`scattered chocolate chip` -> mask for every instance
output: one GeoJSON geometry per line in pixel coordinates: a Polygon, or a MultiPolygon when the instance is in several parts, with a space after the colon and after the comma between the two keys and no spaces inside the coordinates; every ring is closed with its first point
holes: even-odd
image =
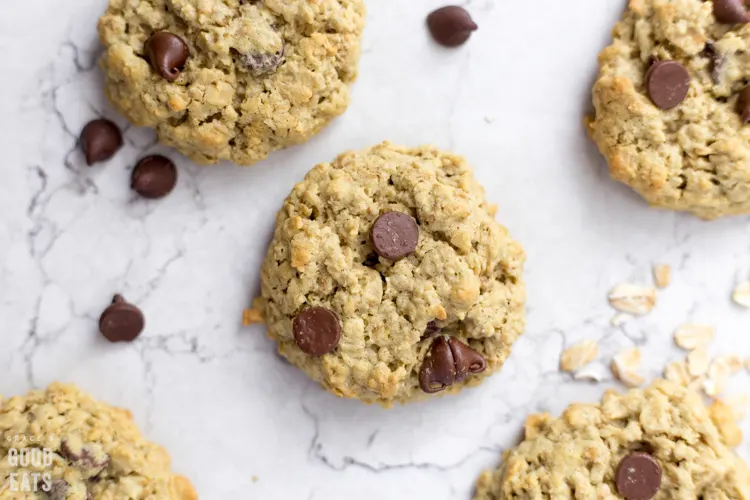
{"type": "Polygon", "coordinates": [[[740,115],[741,119],[744,123],[750,123],[750,84],[740,91],[737,101],[737,111],[740,115]]]}
{"type": "Polygon", "coordinates": [[[67,482],[61,479],[54,479],[50,484],[48,492],[47,490],[48,500],[65,500],[67,496],[67,493],[69,486],[67,482]]]}
{"type": "Polygon", "coordinates": [[[301,350],[306,353],[315,356],[321,356],[334,350],[338,345],[340,340],[341,330],[339,319],[333,311],[323,307],[310,307],[301,312],[293,321],[293,333],[295,341],[301,350]]]}
{"type": "Polygon", "coordinates": [[[618,467],[616,474],[616,485],[618,493],[627,500],[649,500],[655,496],[659,489],[662,477],[662,470],[659,464],[651,455],[641,452],[636,452],[630,454],[623,458],[618,467]]]}
{"type": "Polygon", "coordinates": [[[116,124],[106,119],[96,119],[88,123],[83,129],[80,136],[80,144],[86,159],[87,164],[90,165],[110,159],[122,146],[123,142],[122,134],[116,124]]]}
{"type": "Polygon", "coordinates": [[[649,69],[646,75],[646,85],[648,94],[653,103],[661,109],[666,110],[674,108],[678,105],[686,98],[690,85],[690,77],[688,72],[679,62],[673,61],[656,61],[649,69]]]}
{"type": "Polygon", "coordinates": [[[428,322],[428,323],[422,336],[422,339],[430,337],[438,333],[442,330],[437,324],[435,320],[428,322]]]}
{"type": "Polygon", "coordinates": [[[131,188],[144,198],[153,199],[161,198],[167,195],[172,191],[176,184],[177,178],[177,170],[173,162],[169,159],[160,155],[154,155],[145,157],[139,161],[132,173],[131,180],[131,188]]]}
{"type": "Polygon", "coordinates": [[[255,76],[259,76],[275,72],[285,61],[285,45],[282,41],[282,46],[280,50],[272,54],[260,53],[250,53],[241,55],[240,60],[242,64],[252,72],[255,76]]]}
{"type": "Polygon", "coordinates": [[[183,39],[176,35],[166,31],[160,31],[153,34],[146,42],[146,54],[153,68],[166,80],[171,82],[176,80],[179,76],[189,56],[189,48],[183,39]]]}
{"type": "Polygon", "coordinates": [[[447,47],[455,47],[464,44],[469,38],[472,32],[478,29],[477,25],[472,19],[470,15],[463,7],[457,6],[447,6],[436,10],[429,14],[427,18],[428,27],[434,39],[440,44],[447,47]]]}
{"type": "Polygon", "coordinates": [[[465,379],[470,373],[475,374],[483,372],[486,368],[486,361],[479,353],[464,343],[455,338],[451,337],[448,341],[453,357],[456,369],[456,381],[459,382],[465,379]]]}
{"type": "Polygon", "coordinates": [[[714,0],[713,5],[714,16],[719,23],[732,24],[746,23],[750,22],[750,17],[744,0],[714,0]]]}
{"type": "Polygon", "coordinates": [[[709,42],[704,46],[703,55],[710,59],[710,73],[713,83],[717,85],[720,83],[722,70],[725,60],[724,56],[718,51],[713,43],[709,42]]]}
{"type": "Polygon", "coordinates": [[[377,254],[384,258],[391,260],[398,260],[414,252],[417,246],[419,237],[419,229],[415,220],[410,216],[401,212],[388,212],[383,214],[376,220],[371,229],[371,241],[373,248],[377,254]]]}
{"type": "Polygon", "coordinates": [[[434,393],[439,392],[450,386],[455,382],[456,372],[452,351],[448,343],[445,338],[441,336],[435,339],[429,351],[425,357],[420,371],[419,378],[420,386],[425,393],[434,393]]]}
{"type": "Polygon", "coordinates": [[[99,321],[99,327],[101,334],[111,342],[127,342],[135,340],[143,331],[145,324],[145,320],[141,311],[135,306],[126,302],[121,295],[115,295],[112,303],[102,314],[99,321]]]}

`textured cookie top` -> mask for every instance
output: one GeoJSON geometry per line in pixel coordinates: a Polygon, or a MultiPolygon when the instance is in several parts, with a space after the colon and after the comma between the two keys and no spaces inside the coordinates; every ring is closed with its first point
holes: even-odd
{"type": "Polygon", "coordinates": [[[605,500],[621,499],[616,484],[618,468],[623,458],[637,452],[644,452],[652,456],[661,468],[661,484],[654,499],[722,499],[745,500],[750,498],[750,474],[746,466],[724,443],[699,395],[669,382],[657,381],[648,389],[632,390],[624,394],[608,391],[598,405],[573,404],[558,419],[547,415],[533,415],[527,420],[525,440],[517,447],[506,452],[500,470],[484,472],[478,482],[475,500],[573,498],[605,500]]]}
{"type": "MultiPolygon", "coordinates": [[[[110,0],[110,7],[99,23],[100,38],[106,49],[101,62],[105,74],[107,95],[114,104],[134,125],[156,127],[160,139],[201,164],[225,159],[247,166],[263,159],[272,151],[303,142],[344,111],[349,101],[348,84],[355,79],[365,12],[363,0],[270,0],[256,1],[234,0],[110,0]],[[150,64],[147,43],[151,36],[163,30],[176,35],[187,44],[189,56],[173,82],[165,78],[150,64]]],[[[169,40],[160,40],[161,48],[169,47],[169,40]]]]}
{"type": "MultiPolygon", "coordinates": [[[[278,341],[280,353],[336,395],[389,405],[424,397],[419,377],[448,376],[447,391],[452,393],[501,367],[523,327],[524,287],[520,277],[525,253],[493,219],[494,210],[486,203],[484,193],[464,159],[429,147],[407,149],[386,143],[362,151],[345,153],[332,163],[318,164],[292,192],[278,213],[275,233],[262,270],[262,299],[269,335],[278,341]],[[317,308],[294,320],[314,306],[332,311],[340,321],[340,338],[332,351],[316,356],[303,351],[295,340],[298,326],[316,315],[329,326],[334,320],[317,308]],[[426,373],[423,367],[426,356],[435,372],[426,373]],[[384,258],[391,250],[399,260],[384,258]],[[416,222],[416,239],[410,221],[416,222]],[[475,355],[484,357],[486,368],[475,355]]],[[[329,340],[337,333],[328,328],[329,340]]]]}
{"type": "Polygon", "coordinates": [[[746,24],[726,24],[718,22],[714,13],[715,8],[722,9],[730,1],[676,0],[630,0],[628,10],[613,31],[613,43],[600,54],[598,79],[592,91],[596,114],[590,125],[590,131],[602,154],[607,158],[613,177],[631,186],[653,205],[669,209],[690,211],[703,218],[750,212],[750,125],[745,125],[738,107],[739,94],[747,85],[750,72],[750,26],[746,24]],[[675,61],[686,70],[684,81],[680,81],[681,68],[673,63],[665,65],[664,61],[675,61]],[[648,73],[656,61],[660,66],[648,73]],[[679,100],[685,90],[688,95],[679,100]]]}
{"type": "Polygon", "coordinates": [[[145,440],[140,434],[127,411],[110,407],[93,399],[72,386],[53,383],[46,391],[34,391],[24,396],[0,400],[0,499],[78,500],[196,500],[197,496],[188,480],[171,472],[169,456],[162,448],[145,440]],[[38,474],[35,488],[34,474],[38,474]]]}

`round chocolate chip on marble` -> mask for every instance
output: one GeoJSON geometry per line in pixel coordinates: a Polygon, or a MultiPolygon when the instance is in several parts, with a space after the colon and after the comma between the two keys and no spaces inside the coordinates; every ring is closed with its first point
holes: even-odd
{"type": "Polygon", "coordinates": [[[728,24],[737,24],[750,22],[750,17],[746,5],[745,0],[713,0],[713,10],[715,18],[719,23],[728,24]]]}
{"type": "Polygon", "coordinates": [[[419,376],[419,383],[422,390],[427,393],[434,393],[439,392],[450,386],[455,382],[456,376],[456,370],[453,355],[450,346],[444,337],[440,336],[434,340],[429,351],[423,361],[419,376]]]}
{"type": "Polygon", "coordinates": [[[121,132],[117,125],[110,121],[102,118],[91,121],[83,128],[80,137],[80,145],[88,165],[108,160],[123,146],[123,140],[121,132]]]}
{"type": "Polygon", "coordinates": [[[464,7],[456,6],[447,6],[437,9],[427,16],[427,25],[434,39],[440,44],[447,47],[455,47],[464,44],[478,27],[464,7]]]}
{"type": "Polygon", "coordinates": [[[155,199],[161,198],[167,195],[172,191],[176,184],[177,178],[177,170],[173,162],[169,159],[163,156],[157,155],[152,155],[141,159],[133,170],[131,178],[131,188],[144,198],[155,199]]]}
{"type": "Polygon", "coordinates": [[[417,246],[419,238],[419,229],[415,220],[410,216],[401,212],[388,212],[383,214],[376,220],[371,229],[371,241],[373,248],[377,254],[384,258],[391,260],[398,260],[414,252],[417,246]]]}
{"type": "Polygon", "coordinates": [[[619,494],[627,500],[649,500],[654,497],[657,493],[661,484],[662,474],[662,470],[659,464],[650,454],[641,452],[636,452],[630,454],[623,458],[618,467],[616,474],[616,486],[619,494]]]}
{"type": "Polygon", "coordinates": [[[681,103],[687,96],[690,86],[690,76],[687,70],[679,62],[670,60],[666,61],[658,61],[652,64],[646,75],[646,85],[648,94],[652,102],[661,109],[666,110],[672,109],[681,103]]]}
{"type": "Polygon", "coordinates": [[[99,327],[101,334],[111,342],[129,342],[135,340],[143,331],[145,324],[145,319],[142,312],[135,306],[126,302],[122,296],[116,294],[112,303],[102,314],[99,321],[99,327]]]}
{"type": "Polygon", "coordinates": [[[309,307],[300,313],[293,321],[293,333],[296,344],[305,353],[315,356],[321,356],[334,350],[340,342],[341,328],[338,316],[332,311],[323,307],[309,307]]]}
{"type": "Polygon", "coordinates": [[[483,356],[466,344],[455,338],[451,337],[448,341],[454,360],[456,371],[456,382],[464,380],[470,374],[475,374],[483,372],[486,368],[486,362],[483,356]]]}
{"type": "Polygon", "coordinates": [[[740,115],[741,119],[744,123],[750,123],[750,84],[740,91],[737,101],[737,111],[740,115]]]}
{"type": "Polygon", "coordinates": [[[153,68],[166,80],[171,82],[176,80],[179,76],[189,56],[189,48],[183,39],[176,35],[167,31],[160,31],[151,35],[146,44],[146,54],[153,68]]]}

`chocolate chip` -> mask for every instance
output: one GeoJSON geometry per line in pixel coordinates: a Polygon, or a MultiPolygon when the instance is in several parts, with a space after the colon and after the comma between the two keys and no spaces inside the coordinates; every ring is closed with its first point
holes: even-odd
{"type": "Polygon", "coordinates": [[[744,123],[750,123],[750,84],[740,91],[737,101],[737,111],[740,115],[741,119],[744,123]]]}
{"type": "Polygon", "coordinates": [[[56,479],[51,482],[49,487],[49,491],[47,491],[47,495],[49,500],[65,500],[66,498],[69,486],[67,482],[61,479],[56,479]]]}
{"type": "Polygon", "coordinates": [[[375,222],[372,227],[370,236],[373,248],[377,254],[384,258],[391,260],[398,260],[414,252],[417,246],[419,237],[419,229],[414,219],[410,216],[401,212],[388,212],[381,215],[375,222]]]}
{"type": "Polygon", "coordinates": [[[141,311],[135,306],[126,302],[121,295],[115,295],[112,303],[102,314],[99,321],[99,327],[101,334],[111,342],[127,342],[135,340],[143,331],[145,324],[145,320],[141,311]]]}
{"type": "Polygon", "coordinates": [[[109,456],[103,452],[100,445],[81,445],[75,446],[66,440],[61,441],[60,454],[69,461],[72,465],[81,470],[86,477],[92,477],[97,475],[109,465],[109,456]]]}
{"type": "Polygon", "coordinates": [[[433,321],[428,322],[428,323],[422,336],[422,339],[430,337],[438,333],[442,330],[437,324],[437,322],[433,320],[433,321]]]}
{"type": "Polygon", "coordinates": [[[456,369],[456,381],[459,382],[465,379],[470,373],[475,374],[483,372],[486,367],[486,361],[479,353],[464,343],[455,338],[451,337],[448,341],[453,357],[456,369]]]}
{"type": "Polygon", "coordinates": [[[713,83],[717,85],[720,83],[723,66],[726,58],[721,54],[713,43],[709,42],[705,46],[703,52],[704,56],[710,59],[710,73],[713,83]]]}
{"type": "Polygon", "coordinates": [[[90,165],[110,159],[122,146],[123,142],[122,135],[117,125],[106,119],[96,119],[88,123],[83,129],[80,136],[80,144],[86,159],[87,164],[90,165]]]}
{"type": "Polygon", "coordinates": [[[661,482],[662,474],[662,470],[659,464],[651,455],[641,452],[636,452],[630,454],[623,458],[618,467],[616,475],[616,486],[619,494],[627,500],[649,500],[655,496],[659,489],[661,482]]]}
{"type": "Polygon", "coordinates": [[[446,6],[432,12],[427,18],[428,27],[434,39],[440,44],[447,47],[453,47],[460,46],[468,40],[472,32],[479,28],[464,8],[459,6],[446,6]]]}
{"type": "Polygon", "coordinates": [[[455,382],[456,376],[456,370],[453,355],[449,344],[443,336],[435,339],[429,351],[425,357],[420,371],[419,378],[420,386],[425,393],[434,393],[439,392],[450,386],[455,382]]]}
{"type": "Polygon", "coordinates": [[[336,314],[332,311],[323,307],[310,307],[301,312],[293,321],[293,333],[295,341],[301,350],[306,353],[315,356],[321,356],[334,350],[339,344],[341,332],[341,328],[339,320],[336,314]]]}
{"type": "Polygon", "coordinates": [[[658,107],[664,110],[672,109],[678,105],[686,98],[690,85],[690,77],[688,72],[679,62],[673,61],[656,61],[649,69],[646,75],[646,85],[648,94],[653,103],[658,107]]]}
{"type": "Polygon", "coordinates": [[[177,178],[177,171],[173,162],[169,159],[163,156],[157,155],[152,155],[141,159],[133,170],[131,178],[131,188],[144,198],[153,199],[161,198],[167,195],[172,191],[176,184],[177,178]]]}
{"type": "Polygon", "coordinates": [[[176,80],[179,76],[189,56],[189,48],[183,39],[176,35],[166,31],[160,31],[153,34],[146,42],[146,53],[153,68],[166,80],[171,82],[176,80]]]}
{"type": "Polygon", "coordinates": [[[744,0],[714,0],[713,5],[714,16],[719,23],[730,24],[749,23],[750,19],[744,0]]]}
{"type": "Polygon", "coordinates": [[[255,76],[259,76],[275,72],[285,61],[285,45],[282,41],[282,46],[280,50],[272,54],[260,53],[253,53],[243,54],[240,58],[241,63],[251,71],[255,76]]]}

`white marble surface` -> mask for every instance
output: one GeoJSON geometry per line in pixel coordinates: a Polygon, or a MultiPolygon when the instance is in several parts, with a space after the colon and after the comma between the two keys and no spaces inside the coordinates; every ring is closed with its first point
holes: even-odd
{"type": "MultiPolygon", "coordinates": [[[[279,154],[255,168],[198,168],[172,151],[182,176],[172,196],[154,203],[135,198],[128,189],[129,168],[143,154],[162,150],[149,131],[127,128],[125,148],[107,165],[87,168],[76,146],[76,135],[87,121],[102,114],[126,125],[106,103],[101,90],[95,22],[106,0],[24,0],[4,3],[0,23],[0,152],[0,367],[0,393],[12,395],[59,380],[74,382],[103,400],[130,408],[147,436],[170,448],[176,469],[192,477],[203,499],[368,499],[396,498],[467,499],[478,472],[497,463],[502,449],[517,441],[524,416],[539,409],[559,412],[570,400],[595,400],[613,381],[594,385],[573,381],[556,370],[562,348],[584,338],[600,339],[605,359],[625,346],[642,345],[648,377],[657,376],[665,362],[682,356],[670,339],[675,327],[686,320],[711,323],[718,328],[712,352],[750,355],[750,312],[730,303],[732,285],[750,277],[750,217],[740,217],[707,223],[689,216],[652,210],[625,188],[610,181],[603,161],[585,135],[581,120],[588,109],[597,54],[625,3],[620,0],[510,2],[475,0],[465,2],[481,28],[464,48],[450,52],[436,47],[424,31],[425,14],[442,3],[435,0],[370,0],[360,77],[349,112],[309,144],[279,154]],[[501,374],[463,395],[385,411],[329,396],[278,357],[260,327],[240,328],[241,313],[258,288],[260,262],[271,233],[274,213],[294,183],[316,163],[384,139],[405,144],[433,143],[466,155],[499,208],[498,217],[527,248],[528,328],[501,374]],[[611,326],[606,291],[620,281],[648,282],[655,261],[673,265],[674,279],[651,315],[618,329],[611,326]],[[129,345],[109,345],[97,334],[96,319],[116,291],[143,308],[149,325],[141,340],[129,345]]],[[[733,379],[731,393],[750,383],[745,373],[733,379]]]]}

